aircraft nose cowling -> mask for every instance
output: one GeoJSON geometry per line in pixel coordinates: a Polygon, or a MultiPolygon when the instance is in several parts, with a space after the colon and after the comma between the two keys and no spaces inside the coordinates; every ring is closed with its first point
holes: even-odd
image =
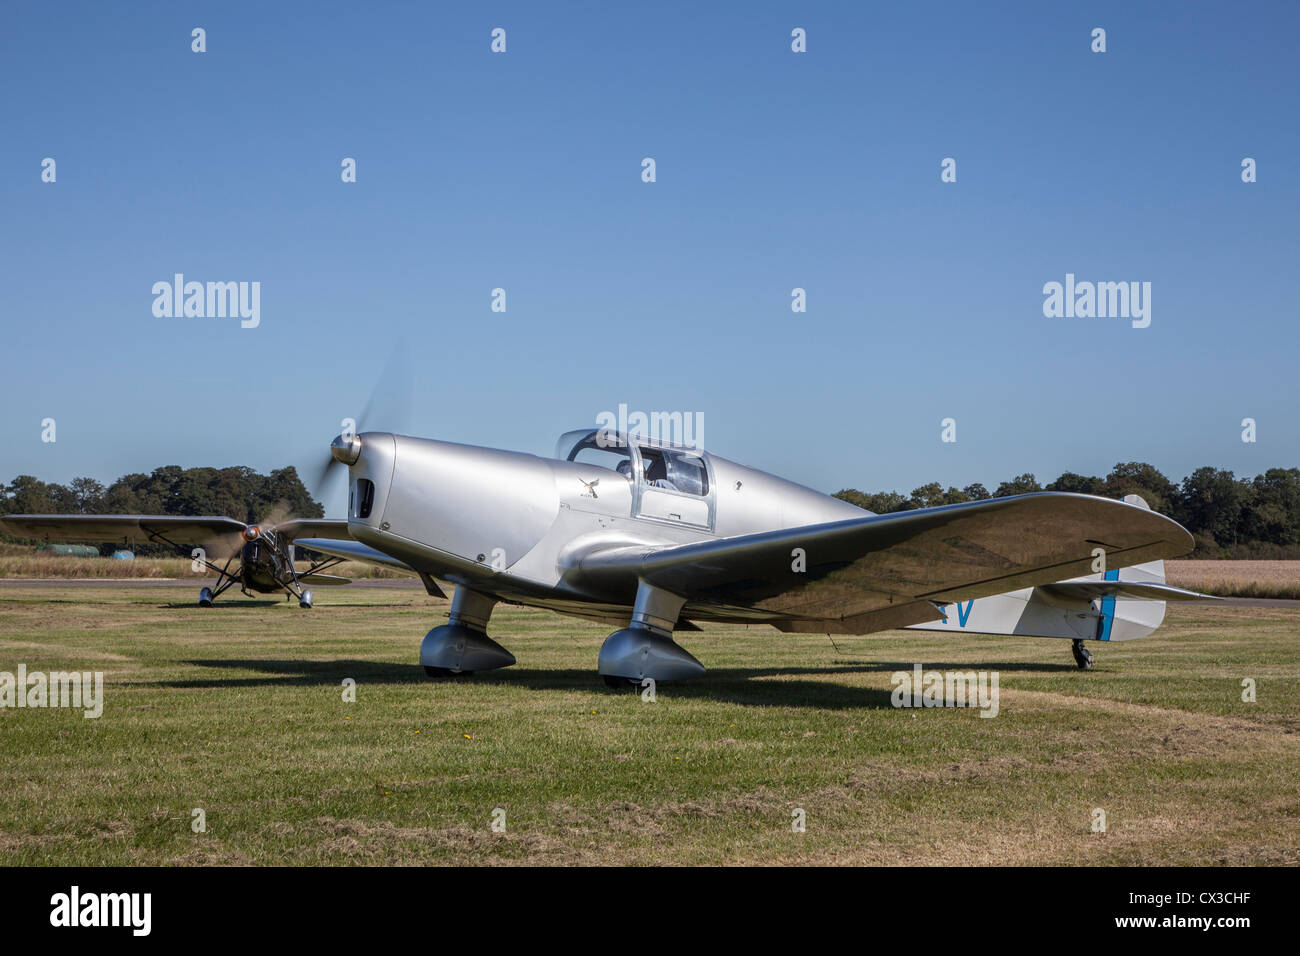
{"type": "Polygon", "coordinates": [[[473,562],[504,571],[530,551],[551,527],[559,512],[559,498],[549,466],[537,456],[397,435],[391,482],[388,487],[380,527],[384,533],[473,562]]]}
{"type": "Polygon", "coordinates": [[[352,437],[341,435],[331,444],[331,453],[336,459],[348,465],[349,477],[349,499],[348,516],[349,528],[356,538],[356,530],[380,529],[393,473],[395,450],[394,436],[388,433],[369,432],[352,437]]]}

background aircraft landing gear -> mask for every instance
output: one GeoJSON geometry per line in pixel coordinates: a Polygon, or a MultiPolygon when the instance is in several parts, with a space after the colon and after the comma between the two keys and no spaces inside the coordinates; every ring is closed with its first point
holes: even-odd
{"type": "Polygon", "coordinates": [[[204,563],[207,569],[217,574],[217,579],[214,587],[205,586],[200,589],[198,604],[202,607],[212,607],[215,599],[242,577],[242,570],[232,575],[230,571],[230,567],[235,558],[231,558],[221,567],[206,561],[204,563]]]}
{"type": "Polygon", "coordinates": [[[1077,639],[1072,642],[1072,650],[1075,661],[1079,669],[1084,670],[1088,670],[1092,668],[1093,662],[1093,658],[1091,654],[1084,645],[1082,640],[1077,639]]]}

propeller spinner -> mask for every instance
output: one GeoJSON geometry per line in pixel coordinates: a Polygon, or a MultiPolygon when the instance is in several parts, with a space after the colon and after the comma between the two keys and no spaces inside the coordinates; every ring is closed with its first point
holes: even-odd
{"type": "Polygon", "coordinates": [[[336,437],[330,445],[331,457],[335,461],[349,466],[356,463],[359,458],[361,447],[361,438],[355,434],[344,433],[336,437]]]}

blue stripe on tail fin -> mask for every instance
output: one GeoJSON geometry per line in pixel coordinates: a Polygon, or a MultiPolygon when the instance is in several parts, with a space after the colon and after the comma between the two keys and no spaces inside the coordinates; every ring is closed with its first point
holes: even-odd
{"type": "MultiPolygon", "coordinates": [[[[1111,594],[1103,597],[1101,604],[1101,618],[1099,622],[1098,635],[1097,639],[1103,641],[1110,641],[1112,624],[1114,619],[1115,596],[1111,594]]],[[[1119,569],[1105,571],[1104,580],[1115,581],[1119,579],[1119,569]]]]}

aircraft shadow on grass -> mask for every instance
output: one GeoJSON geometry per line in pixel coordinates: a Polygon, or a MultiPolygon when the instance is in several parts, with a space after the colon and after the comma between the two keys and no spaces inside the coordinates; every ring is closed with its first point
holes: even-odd
{"type": "MultiPolygon", "coordinates": [[[[640,691],[636,688],[609,690],[592,670],[511,668],[434,681],[427,677],[420,666],[351,659],[324,661],[256,659],[210,659],[183,661],[197,667],[260,672],[263,676],[179,680],[155,682],[149,686],[177,689],[220,689],[242,687],[340,686],[345,677],[354,679],[359,684],[426,684],[432,689],[454,690],[457,686],[489,684],[504,687],[516,686],[533,690],[591,690],[627,695],[640,691]]],[[[685,682],[660,682],[656,694],[669,699],[709,699],[754,706],[796,706],[826,709],[893,709],[890,689],[866,688],[809,680],[762,680],[768,678],[911,671],[915,662],[855,662],[839,665],[710,669],[705,677],[685,682]]],[[[921,664],[925,670],[976,670],[1034,672],[1074,672],[1069,665],[1012,662],[996,664],[921,664]]]]}

